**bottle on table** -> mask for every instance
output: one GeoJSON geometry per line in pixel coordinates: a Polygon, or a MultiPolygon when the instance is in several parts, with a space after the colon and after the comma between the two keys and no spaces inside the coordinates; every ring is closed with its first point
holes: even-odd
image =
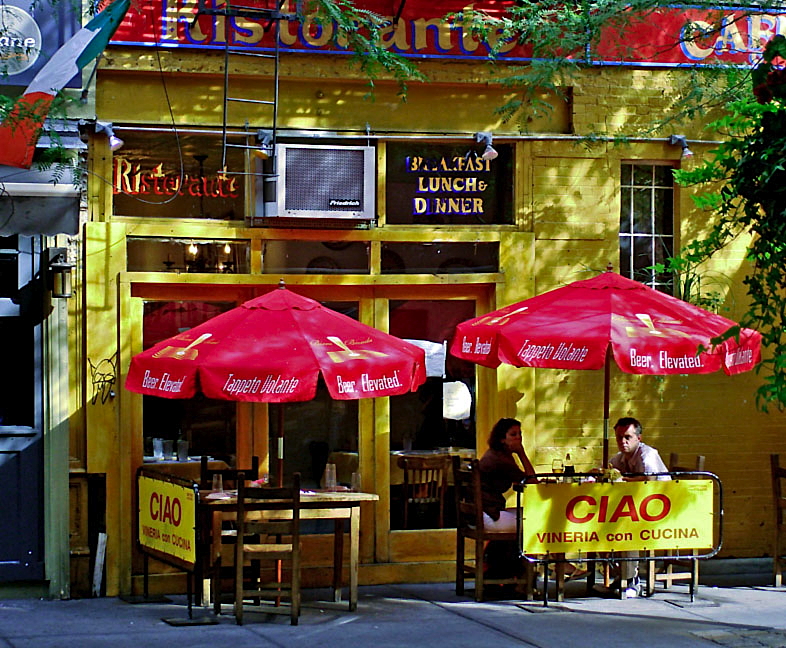
{"type": "Polygon", "coordinates": [[[571,458],[570,453],[567,453],[564,463],[564,482],[572,482],[575,474],[575,468],[573,462],[571,458]]]}

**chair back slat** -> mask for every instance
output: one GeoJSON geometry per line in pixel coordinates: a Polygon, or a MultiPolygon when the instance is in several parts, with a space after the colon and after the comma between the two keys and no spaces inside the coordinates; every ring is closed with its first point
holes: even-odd
{"type": "Polygon", "coordinates": [[[451,468],[452,462],[451,456],[447,454],[437,454],[435,455],[415,455],[411,456],[403,455],[398,458],[398,466],[403,469],[403,489],[404,527],[408,529],[409,506],[413,504],[437,504],[439,508],[439,527],[444,528],[444,510],[448,480],[448,473],[451,468]]]}

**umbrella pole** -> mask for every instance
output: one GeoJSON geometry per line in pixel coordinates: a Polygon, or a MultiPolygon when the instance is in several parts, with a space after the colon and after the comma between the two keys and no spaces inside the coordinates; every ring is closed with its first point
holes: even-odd
{"type": "Polygon", "coordinates": [[[604,410],[603,433],[603,470],[608,466],[609,454],[609,440],[608,436],[609,428],[610,375],[611,357],[611,345],[607,347],[604,369],[604,410]]]}
{"type": "Polygon", "coordinates": [[[276,461],[276,469],[277,487],[283,487],[284,473],[284,415],[283,411],[284,407],[284,403],[279,403],[277,421],[277,446],[276,450],[277,454],[276,461]]]}

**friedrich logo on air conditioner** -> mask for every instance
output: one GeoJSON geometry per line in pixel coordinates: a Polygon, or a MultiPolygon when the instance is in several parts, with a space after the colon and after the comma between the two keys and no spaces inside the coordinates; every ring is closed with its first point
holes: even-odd
{"type": "Polygon", "coordinates": [[[329,199],[329,207],[361,207],[361,202],[357,199],[329,199]]]}

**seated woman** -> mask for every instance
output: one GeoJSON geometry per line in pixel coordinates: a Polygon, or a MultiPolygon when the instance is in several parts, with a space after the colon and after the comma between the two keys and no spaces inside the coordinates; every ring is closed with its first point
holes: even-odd
{"type": "Polygon", "coordinates": [[[493,427],[488,440],[489,449],[483,455],[479,463],[485,528],[493,531],[516,532],[516,512],[505,508],[505,493],[516,483],[526,480],[531,483],[536,483],[535,471],[522,446],[521,425],[518,420],[510,418],[502,418],[493,427]],[[514,454],[518,456],[524,469],[520,468],[514,459],[514,454]]]}
{"type": "MultiPolygon", "coordinates": [[[[526,480],[533,483],[538,481],[534,477],[535,471],[522,446],[521,425],[519,421],[511,418],[502,418],[493,427],[488,440],[489,448],[484,454],[479,462],[481,482],[484,529],[501,532],[516,532],[516,509],[506,509],[504,495],[514,484],[526,480]],[[518,456],[524,469],[521,469],[514,459],[514,454],[518,456]]],[[[484,567],[487,578],[503,578],[515,575],[520,575],[522,564],[519,558],[518,542],[512,541],[490,541],[486,547],[484,557],[484,567]]]]}

